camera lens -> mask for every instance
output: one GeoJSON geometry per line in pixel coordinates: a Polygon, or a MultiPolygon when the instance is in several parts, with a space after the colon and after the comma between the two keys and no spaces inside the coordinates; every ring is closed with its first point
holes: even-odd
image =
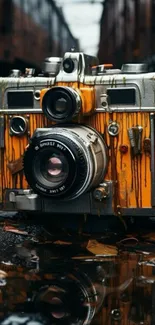
{"type": "Polygon", "coordinates": [[[63,66],[64,72],[68,73],[72,73],[74,69],[74,65],[75,67],[73,60],[70,58],[68,58],[63,61],[63,66]]]}
{"type": "Polygon", "coordinates": [[[38,129],[31,140],[31,142],[24,155],[24,168],[25,176],[29,185],[35,192],[45,196],[49,196],[54,199],[61,198],[67,200],[75,198],[102,182],[106,171],[108,157],[107,156],[107,149],[103,139],[97,132],[96,130],[80,125],[71,125],[73,126],[53,127],[46,130],[38,129]],[[31,165],[29,162],[31,159],[31,165]]]}
{"type": "Polygon", "coordinates": [[[79,95],[74,89],[67,87],[55,87],[53,88],[48,90],[45,94],[43,98],[42,104],[42,108],[43,112],[48,119],[59,123],[69,121],[74,117],[77,115],[81,108],[81,100],[79,95]]]}

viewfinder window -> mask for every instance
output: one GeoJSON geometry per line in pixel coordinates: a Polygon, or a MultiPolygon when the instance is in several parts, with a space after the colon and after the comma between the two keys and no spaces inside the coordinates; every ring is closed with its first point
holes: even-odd
{"type": "Polygon", "coordinates": [[[34,104],[33,97],[33,92],[31,91],[9,91],[7,94],[8,109],[9,108],[14,109],[14,108],[18,109],[23,108],[33,108],[34,104]]]}
{"type": "Polygon", "coordinates": [[[114,88],[112,89],[107,89],[107,93],[110,106],[111,105],[135,105],[136,103],[136,93],[134,88],[126,89],[118,89],[114,88]]]}

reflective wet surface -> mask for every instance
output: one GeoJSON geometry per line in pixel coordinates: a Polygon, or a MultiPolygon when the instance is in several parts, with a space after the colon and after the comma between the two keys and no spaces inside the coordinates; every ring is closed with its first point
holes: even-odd
{"type": "Polygon", "coordinates": [[[20,319],[34,313],[39,324],[81,324],[107,325],[116,324],[127,325],[140,324],[151,325],[155,324],[155,232],[153,232],[153,224],[149,230],[139,229],[138,235],[136,227],[131,232],[104,232],[100,235],[91,235],[87,233],[77,234],[63,230],[59,232],[51,226],[36,224],[23,220],[1,218],[0,227],[0,319],[6,321],[2,324],[27,323],[20,319]],[[6,322],[8,315],[17,319],[6,322]]]}

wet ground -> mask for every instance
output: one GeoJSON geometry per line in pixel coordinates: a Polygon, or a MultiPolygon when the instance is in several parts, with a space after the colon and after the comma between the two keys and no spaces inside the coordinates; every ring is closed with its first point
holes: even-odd
{"type": "MultiPolygon", "coordinates": [[[[18,216],[1,213],[0,218],[0,319],[5,319],[10,315],[17,315],[15,323],[25,323],[20,319],[29,314],[35,313],[39,324],[79,324],[110,325],[114,324],[127,325],[139,324],[150,325],[155,325],[155,226],[154,219],[147,220],[129,220],[126,229],[119,221],[115,227],[115,231],[105,222],[104,231],[91,233],[92,228],[91,221],[85,232],[81,227],[79,232],[75,231],[75,226],[58,229],[51,221],[47,223],[31,219],[24,219],[18,216]]],[[[15,321],[9,321],[5,324],[11,324],[15,321]]]]}

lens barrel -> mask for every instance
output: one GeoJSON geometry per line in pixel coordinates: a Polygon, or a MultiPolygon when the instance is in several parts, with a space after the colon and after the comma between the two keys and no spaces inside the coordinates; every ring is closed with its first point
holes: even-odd
{"type": "Polygon", "coordinates": [[[79,196],[83,193],[96,186],[103,180],[106,170],[108,158],[107,155],[107,149],[103,139],[97,131],[88,127],[80,125],[70,125],[72,126],[54,127],[47,129],[37,129],[35,132],[30,144],[25,153],[24,158],[24,170],[27,181],[31,188],[37,193],[41,195],[50,197],[54,199],[60,198],[68,200],[73,199],[79,196]]]}
{"type": "Polygon", "coordinates": [[[69,87],[54,87],[50,89],[45,93],[45,94],[42,101],[42,108],[43,112],[48,119],[54,121],[58,123],[64,123],[72,120],[79,112],[81,108],[81,99],[79,94],[73,89],[69,87]]]}

